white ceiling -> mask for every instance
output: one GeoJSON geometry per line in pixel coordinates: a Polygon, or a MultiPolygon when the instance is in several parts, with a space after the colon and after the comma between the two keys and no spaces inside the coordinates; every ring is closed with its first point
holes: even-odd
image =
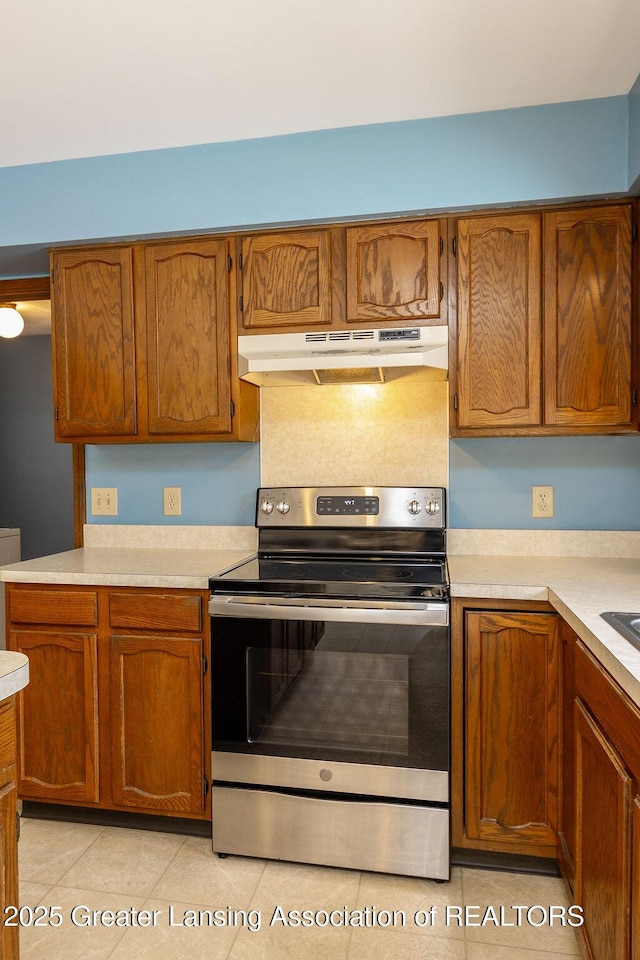
{"type": "Polygon", "coordinates": [[[106,5],[84,0],[20,0],[19,4],[3,0],[0,72],[0,166],[266,136],[310,130],[427,117],[626,94],[640,71],[640,0],[257,0],[111,0],[106,5]]]}

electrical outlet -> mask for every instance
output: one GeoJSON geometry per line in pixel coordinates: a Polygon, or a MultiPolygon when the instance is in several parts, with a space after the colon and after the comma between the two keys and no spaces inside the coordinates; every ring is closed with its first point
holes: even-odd
{"type": "Polygon", "coordinates": [[[553,486],[532,486],[532,518],[544,518],[549,519],[554,517],[554,490],[553,486]]]}
{"type": "Polygon", "coordinates": [[[117,488],[91,488],[91,515],[116,516],[118,512],[117,495],[117,488]]]}
{"type": "Polygon", "coordinates": [[[181,515],[181,487],[163,487],[163,511],[165,516],[177,516],[181,515]]]}

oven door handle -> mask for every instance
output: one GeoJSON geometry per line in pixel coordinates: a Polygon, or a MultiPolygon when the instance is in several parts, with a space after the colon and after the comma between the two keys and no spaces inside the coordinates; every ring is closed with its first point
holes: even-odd
{"type": "Polygon", "coordinates": [[[359,622],[388,624],[449,625],[449,604],[445,602],[410,602],[358,600],[354,599],[340,600],[323,598],[305,599],[272,598],[255,596],[213,595],[209,602],[209,615],[253,619],[322,621],[327,622],[359,622]]]}

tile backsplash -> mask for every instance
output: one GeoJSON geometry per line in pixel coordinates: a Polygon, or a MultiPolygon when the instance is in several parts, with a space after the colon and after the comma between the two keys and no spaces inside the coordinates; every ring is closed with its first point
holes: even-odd
{"type": "Polygon", "coordinates": [[[290,485],[447,485],[448,456],[447,385],[446,381],[425,381],[407,378],[379,385],[299,386],[263,387],[261,391],[261,466],[262,484],[266,486],[290,485]]]}

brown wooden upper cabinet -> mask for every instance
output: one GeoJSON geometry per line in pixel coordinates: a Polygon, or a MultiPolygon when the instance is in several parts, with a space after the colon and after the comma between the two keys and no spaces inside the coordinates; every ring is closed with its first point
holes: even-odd
{"type": "Polygon", "coordinates": [[[444,289],[441,277],[441,258],[443,250],[439,220],[417,220],[400,223],[356,226],[347,229],[347,321],[379,321],[400,320],[404,323],[440,320],[444,289]]]}
{"type": "Polygon", "coordinates": [[[315,231],[299,230],[242,237],[241,324],[243,333],[259,333],[282,329],[290,332],[316,328],[347,329],[355,324],[361,327],[418,325],[446,322],[442,261],[443,253],[443,224],[435,218],[411,221],[329,228],[315,231]]]}
{"type": "Polygon", "coordinates": [[[289,232],[243,237],[242,243],[242,323],[246,332],[260,331],[264,328],[317,325],[329,325],[331,321],[331,270],[330,235],[328,230],[310,232],[289,232]]]}
{"type": "Polygon", "coordinates": [[[637,430],[632,363],[632,315],[631,272],[632,207],[628,204],[539,213],[509,214],[460,220],[457,225],[456,273],[457,320],[452,361],[452,436],[623,432],[637,430]]]}
{"type": "Polygon", "coordinates": [[[256,388],[237,380],[234,343],[236,327],[228,293],[230,261],[227,238],[208,239],[51,252],[56,440],[79,442],[158,442],[172,440],[256,440],[258,412],[256,388]]]}

